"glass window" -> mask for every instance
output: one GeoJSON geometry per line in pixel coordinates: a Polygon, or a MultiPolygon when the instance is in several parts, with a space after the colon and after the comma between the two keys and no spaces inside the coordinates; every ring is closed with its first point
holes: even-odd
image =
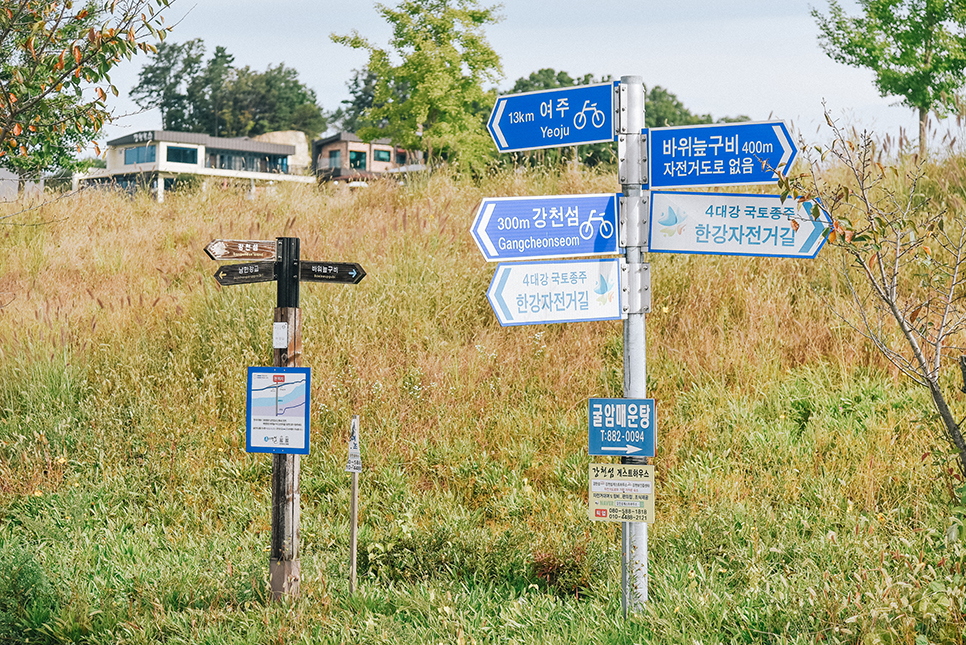
{"type": "Polygon", "coordinates": [[[396,161],[397,165],[406,165],[407,161],[407,155],[405,151],[398,151],[396,157],[396,161]]]}
{"type": "Polygon", "coordinates": [[[328,168],[341,168],[341,150],[330,150],[328,153],[328,168]]]}
{"type": "Polygon", "coordinates": [[[156,157],[155,146],[128,147],[124,151],[124,161],[125,165],[130,165],[155,162],[156,157]]]}
{"type": "Polygon", "coordinates": [[[166,158],[168,162],[180,163],[197,165],[197,149],[184,147],[176,147],[168,146],[166,154],[166,158]]]}
{"type": "Polygon", "coordinates": [[[388,150],[375,149],[373,155],[374,153],[374,161],[381,162],[391,162],[391,152],[388,150]]]}
{"type": "Polygon", "coordinates": [[[349,164],[351,169],[359,169],[366,170],[366,153],[361,151],[349,151],[349,164]]]}

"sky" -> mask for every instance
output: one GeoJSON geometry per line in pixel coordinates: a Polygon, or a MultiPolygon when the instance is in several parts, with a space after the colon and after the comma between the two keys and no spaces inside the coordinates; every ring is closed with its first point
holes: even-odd
{"type": "MultiPolygon", "coordinates": [[[[828,140],[822,103],[841,124],[895,137],[902,128],[914,140],[918,132],[915,113],[893,97],[881,97],[873,84],[873,72],[836,63],[821,50],[811,8],[827,11],[827,0],[581,0],[506,0],[498,11],[503,20],[486,28],[486,37],[503,62],[503,78],[494,86],[506,94],[517,79],[545,67],[568,72],[572,76],[640,76],[647,88],[658,85],[674,93],[691,112],[719,117],[745,115],[756,121],[782,119],[809,144],[828,140]]],[[[280,63],[296,69],[302,82],[315,91],[324,110],[332,111],[348,98],[347,81],[367,60],[366,53],[333,43],[329,35],[357,32],[378,46],[387,47],[392,33],[371,0],[174,0],[165,20],[175,26],[169,38],[173,43],[201,37],[209,55],[221,44],[234,56],[235,64],[259,71],[280,63]]],[[[148,58],[143,54],[120,64],[111,76],[122,96],[113,103],[116,121],[105,128],[105,141],[141,130],[162,128],[158,111],[141,112],[127,96],[148,58]]],[[[841,1],[847,13],[858,14],[858,4],[852,0],[841,1]]],[[[950,127],[948,123],[937,128],[941,135],[950,127]]]]}

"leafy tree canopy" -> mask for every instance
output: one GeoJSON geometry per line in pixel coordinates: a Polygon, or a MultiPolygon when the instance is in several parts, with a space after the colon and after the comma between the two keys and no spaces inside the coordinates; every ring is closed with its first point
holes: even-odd
{"type": "Polygon", "coordinates": [[[858,0],[863,12],[860,16],[847,16],[837,0],[830,0],[828,15],[811,10],[820,28],[819,42],[824,51],[833,59],[851,66],[868,68],[875,73],[875,83],[882,96],[902,96],[902,103],[919,111],[919,154],[925,154],[927,114],[934,109],[943,116],[955,106],[956,94],[966,83],[966,0],[858,0]]]}
{"type": "Polygon", "coordinates": [[[403,0],[396,9],[377,3],[380,14],[394,29],[388,50],[373,44],[355,31],[350,35],[332,35],[332,41],[370,52],[366,70],[374,76],[372,105],[364,112],[370,124],[360,128],[359,135],[367,140],[388,136],[394,143],[408,149],[425,151],[431,160],[437,155],[470,168],[478,168],[492,156],[494,147],[485,128],[485,122],[495,97],[493,92],[484,92],[483,81],[495,81],[502,72],[499,57],[486,40],[482,28],[499,20],[494,7],[482,7],[474,0],[403,0]]]}
{"type": "Polygon", "coordinates": [[[22,174],[31,174],[54,168],[72,169],[80,166],[74,155],[94,139],[110,115],[107,108],[107,94],[119,94],[110,77],[111,69],[123,58],[131,59],[138,51],[153,51],[155,46],[144,41],[148,36],[162,41],[168,29],[163,24],[162,13],[170,0],[129,0],[110,2],[73,2],[69,0],[6,0],[0,7],[0,165],[22,174]]]}
{"type": "Polygon", "coordinates": [[[297,71],[282,64],[269,68],[264,72],[253,71],[249,66],[238,68],[233,66],[234,59],[224,47],[217,47],[212,57],[205,62],[205,45],[199,38],[181,44],[160,43],[150,62],[142,68],[137,86],[132,89],[132,96],[141,108],[159,108],[162,116],[162,127],[171,130],[206,133],[215,136],[251,136],[278,130],[300,130],[313,137],[326,129],[326,120],[314,92],[299,81],[297,71]]]}

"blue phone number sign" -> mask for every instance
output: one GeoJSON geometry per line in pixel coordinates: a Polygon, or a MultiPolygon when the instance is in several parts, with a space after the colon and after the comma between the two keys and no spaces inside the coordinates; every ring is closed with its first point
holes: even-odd
{"type": "Polygon", "coordinates": [[[588,403],[589,455],[608,455],[650,457],[655,456],[656,436],[655,403],[653,399],[599,398],[591,398],[588,403]]]}

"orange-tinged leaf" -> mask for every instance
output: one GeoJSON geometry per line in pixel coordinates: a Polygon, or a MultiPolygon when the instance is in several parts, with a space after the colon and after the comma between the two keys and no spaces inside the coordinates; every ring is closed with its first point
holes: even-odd
{"type": "Polygon", "coordinates": [[[931,257],[931,250],[929,246],[927,245],[923,245],[923,248],[926,254],[931,257]]]}
{"type": "Polygon", "coordinates": [[[870,257],[867,263],[867,267],[870,273],[872,273],[874,269],[876,262],[877,258],[877,254],[873,253],[870,257]]]}
{"type": "Polygon", "coordinates": [[[80,47],[75,45],[73,49],[73,55],[76,63],[79,64],[81,63],[82,55],[80,47]]]}
{"type": "Polygon", "coordinates": [[[909,316],[909,323],[913,325],[923,307],[923,305],[918,306],[909,316]]]}
{"type": "Polygon", "coordinates": [[[9,102],[12,104],[17,102],[17,99],[15,95],[11,93],[9,95],[9,102]]]}
{"type": "Polygon", "coordinates": [[[26,46],[29,50],[34,58],[36,58],[36,53],[34,47],[34,43],[35,39],[32,35],[27,41],[26,46]]]}
{"type": "Polygon", "coordinates": [[[846,244],[847,243],[851,243],[854,233],[853,231],[849,230],[850,231],[846,231],[844,235],[846,244]]]}
{"type": "Polygon", "coordinates": [[[101,155],[101,151],[97,142],[95,142],[93,143],[96,155],[99,156],[101,155]]]}
{"type": "Polygon", "coordinates": [[[828,239],[829,242],[834,244],[836,240],[837,234],[835,230],[834,230],[829,234],[828,239]]]}
{"type": "Polygon", "coordinates": [[[790,219],[789,222],[794,231],[798,231],[800,227],[800,224],[794,219],[790,219]]]}
{"type": "Polygon", "coordinates": [[[18,136],[22,134],[22,128],[20,124],[16,123],[13,128],[13,132],[14,136],[18,136]]]}

